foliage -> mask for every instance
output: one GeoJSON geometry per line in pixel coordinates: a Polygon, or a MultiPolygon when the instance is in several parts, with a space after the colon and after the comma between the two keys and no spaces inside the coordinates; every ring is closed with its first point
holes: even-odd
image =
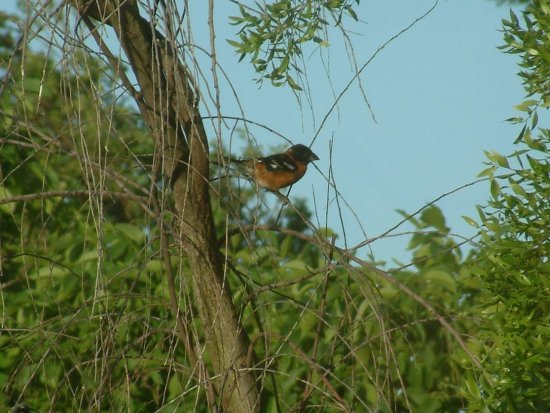
{"type": "Polygon", "coordinates": [[[359,4],[359,0],[334,0],[328,1],[310,0],[306,1],[286,0],[277,0],[272,2],[263,4],[256,2],[254,7],[239,3],[239,16],[230,17],[232,24],[239,27],[239,40],[228,40],[229,44],[233,46],[240,55],[240,60],[249,56],[256,72],[263,78],[269,79],[274,86],[281,86],[287,84],[293,89],[302,90],[296,78],[301,72],[300,64],[306,43],[312,42],[320,46],[328,46],[327,29],[331,23],[327,19],[332,19],[332,24],[339,26],[345,14],[357,20],[357,16],[353,8],[354,4],[359,4]]]}
{"type": "Polygon", "coordinates": [[[482,292],[479,305],[487,322],[480,325],[479,339],[480,355],[490,376],[481,376],[478,386],[470,386],[471,408],[502,412],[546,411],[550,409],[548,386],[550,379],[550,328],[550,263],[547,259],[550,255],[550,130],[538,126],[538,111],[547,109],[550,105],[549,75],[550,71],[550,41],[546,34],[550,29],[550,10],[545,1],[536,1],[523,12],[523,22],[512,12],[510,20],[504,21],[506,52],[522,55],[521,73],[529,99],[516,108],[524,115],[509,120],[524,125],[517,139],[518,149],[508,157],[492,152],[487,153],[489,167],[481,174],[489,178],[491,195],[488,205],[479,209],[481,225],[481,249],[475,253],[477,262],[471,268],[480,279],[482,292]]]}
{"type": "MultiPolygon", "coordinates": [[[[58,411],[77,411],[81,405],[115,411],[121,403],[134,409],[158,407],[158,396],[180,372],[161,367],[166,353],[170,348],[170,334],[151,334],[151,331],[164,331],[168,312],[160,269],[151,255],[159,241],[146,236],[147,222],[137,206],[125,198],[95,197],[92,191],[136,190],[149,182],[148,175],[123,153],[128,150],[145,165],[152,148],[142,138],[145,133],[134,115],[123,104],[110,105],[119,99],[109,94],[116,89],[109,83],[109,69],[96,62],[87,64],[86,69],[69,75],[59,72],[53,61],[27,49],[24,55],[14,55],[6,89],[1,98],[0,199],[36,193],[36,199],[0,205],[1,255],[2,333],[0,337],[0,382],[2,386],[0,405],[6,407],[21,401],[40,411],[49,406],[58,411]],[[49,196],[50,191],[73,191],[85,191],[82,195],[49,196]],[[107,175],[105,165],[116,166],[117,175],[107,175]],[[129,370],[132,386],[123,388],[129,370]],[[135,187],[128,188],[122,176],[132,180],[135,187]],[[106,90],[97,89],[103,83],[106,90]]],[[[3,58],[8,61],[13,50],[7,50],[3,58]]]]}
{"type": "Polygon", "coordinates": [[[505,45],[500,47],[508,53],[520,55],[521,59],[520,67],[523,69],[517,74],[522,78],[524,87],[528,96],[536,96],[538,100],[529,100],[519,105],[518,109],[531,115],[534,122],[532,127],[536,127],[536,107],[550,108],[550,51],[545,34],[550,24],[550,9],[545,1],[535,1],[522,12],[522,22],[514,12],[510,10],[510,20],[503,20],[505,45]]]}
{"type": "Polygon", "coordinates": [[[523,4],[532,2],[532,0],[494,0],[497,4],[501,5],[508,4],[512,5],[515,4],[523,4]]]}
{"type": "MultiPolygon", "coordinates": [[[[384,306],[391,316],[392,332],[392,351],[396,354],[397,365],[392,377],[400,377],[402,382],[395,381],[396,406],[393,411],[419,411],[426,412],[459,411],[466,405],[465,395],[460,386],[464,381],[471,362],[447,329],[443,327],[433,314],[418,302],[404,296],[400,290],[386,281],[380,283],[380,292],[384,300],[384,306]]],[[[408,244],[413,254],[413,265],[400,267],[390,271],[395,277],[429,302],[440,314],[444,314],[459,332],[468,332],[476,322],[470,310],[475,296],[476,287],[467,268],[467,261],[446,224],[444,216],[439,208],[433,205],[424,209],[418,217],[410,217],[409,221],[415,226],[415,233],[408,244]]]]}
{"type": "MultiPolygon", "coordinates": [[[[413,217],[404,214],[415,228],[409,244],[414,262],[387,270],[384,278],[370,263],[354,261],[352,252],[327,247],[337,239],[330,228],[313,228],[311,212],[303,200],[292,200],[291,206],[274,208],[254,187],[223,179],[212,187],[217,233],[226,265],[225,280],[230,286],[239,317],[255,352],[253,367],[257,369],[263,396],[262,411],[520,411],[549,411],[550,271],[550,167],[548,155],[550,131],[538,125],[549,105],[550,16],[544,1],[534,1],[520,20],[514,13],[505,23],[505,51],[519,55],[528,99],[517,107],[522,114],[509,120],[520,125],[517,150],[508,156],[488,151],[488,166],[482,173],[490,183],[490,200],[479,211],[479,238],[465,256],[438,208],[432,204],[413,217]],[[452,332],[466,340],[467,349],[483,363],[481,371],[452,332]],[[445,318],[453,330],[443,325],[439,317],[445,318]]],[[[180,339],[170,302],[167,263],[172,265],[178,289],[178,309],[189,331],[193,347],[202,352],[205,345],[188,281],[189,265],[179,245],[173,214],[155,203],[170,203],[169,192],[155,172],[155,150],[146,129],[120,95],[111,70],[101,61],[76,50],[70,70],[56,63],[61,59],[26,49],[24,54],[15,52],[19,33],[2,19],[0,54],[7,64],[5,90],[0,99],[0,200],[26,195],[32,197],[0,204],[0,306],[0,406],[8,408],[22,402],[39,411],[208,411],[203,376],[198,378],[191,356],[180,339]],[[162,259],[161,235],[168,237],[169,262],[162,259]]],[[[283,0],[253,9],[241,5],[241,16],[232,20],[241,27],[241,42],[234,44],[244,56],[251,56],[257,70],[276,84],[291,83],[306,42],[325,43],[326,13],[339,25],[343,13],[355,18],[350,2],[300,3],[283,0]]]]}
{"type": "Polygon", "coordinates": [[[479,335],[482,357],[485,361],[484,365],[493,378],[480,384],[481,389],[474,394],[479,404],[491,407],[492,411],[544,411],[550,407],[550,400],[547,389],[550,378],[550,351],[547,344],[550,339],[549,323],[550,295],[550,264],[548,260],[550,252],[550,184],[547,146],[550,130],[540,129],[536,149],[520,150],[506,158],[490,153],[491,168],[486,172],[491,182],[492,197],[487,207],[480,209],[482,248],[477,254],[478,262],[473,268],[474,273],[480,277],[483,292],[481,305],[488,322],[483,324],[479,335]],[[541,156],[534,155],[538,151],[541,156]]]}

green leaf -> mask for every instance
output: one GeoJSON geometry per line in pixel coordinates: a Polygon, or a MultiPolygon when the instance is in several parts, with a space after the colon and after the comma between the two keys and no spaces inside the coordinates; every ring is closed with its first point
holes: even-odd
{"type": "Polygon", "coordinates": [[[74,243],[66,250],[66,254],[67,258],[71,261],[78,262],[84,250],[84,243],[81,239],[80,241],[74,243]]]}
{"type": "Polygon", "coordinates": [[[508,159],[504,156],[496,152],[492,151],[485,151],[487,158],[500,166],[505,168],[509,168],[509,166],[508,159]]]}
{"type": "Polygon", "coordinates": [[[291,252],[291,248],[294,241],[293,237],[288,236],[283,239],[283,240],[280,245],[280,251],[281,257],[286,257],[291,252]]]}
{"type": "Polygon", "coordinates": [[[296,83],[292,77],[288,76],[287,79],[287,81],[290,87],[295,90],[300,91],[302,91],[302,88],[296,83]]]}
{"type": "Polygon", "coordinates": [[[470,225],[475,228],[479,228],[479,224],[473,219],[467,216],[462,215],[461,217],[470,225]]]}
{"type": "Polygon", "coordinates": [[[488,176],[492,176],[497,168],[493,165],[481,171],[478,175],[478,177],[488,176]]]}
{"type": "Polygon", "coordinates": [[[169,381],[168,386],[168,393],[171,398],[175,398],[179,395],[185,390],[185,386],[182,386],[181,382],[179,379],[178,374],[173,373],[169,381]]]}
{"type": "Polygon", "coordinates": [[[397,290],[397,288],[392,285],[388,284],[381,288],[379,290],[380,295],[385,299],[391,299],[396,296],[399,292],[399,290],[397,290]]]}
{"type": "Polygon", "coordinates": [[[442,232],[448,232],[448,229],[445,224],[445,218],[441,211],[437,206],[431,206],[422,211],[421,216],[421,220],[430,226],[431,226],[442,232]]]}
{"type": "Polygon", "coordinates": [[[69,270],[67,268],[56,265],[45,265],[47,266],[40,267],[36,273],[36,277],[48,279],[53,278],[62,278],[66,275],[69,274],[69,270]]]}
{"type": "Polygon", "coordinates": [[[26,76],[24,79],[23,84],[24,84],[25,92],[36,94],[39,94],[42,83],[40,79],[38,78],[26,76]]]}
{"type": "Polygon", "coordinates": [[[84,253],[80,256],[79,261],[81,263],[83,263],[88,261],[97,260],[98,258],[98,251],[97,249],[93,249],[83,252],[84,253]]]}
{"type": "Polygon", "coordinates": [[[508,122],[514,124],[522,123],[526,120],[522,117],[512,117],[504,120],[506,121],[504,122],[508,122]]]}
{"type": "Polygon", "coordinates": [[[535,111],[532,116],[531,123],[531,129],[535,129],[538,124],[538,113],[535,111]]]}
{"type": "Polygon", "coordinates": [[[490,192],[492,196],[494,199],[498,199],[500,194],[501,189],[500,186],[496,180],[497,179],[492,179],[494,180],[491,180],[490,188],[490,192]]]}
{"type": "Polygon", "coordinates": [[[454,278],[447,272],[442,270],[432,269],[423,274],[425,280],[433,282],[446,288],[454,292],[456,289],[456,282],[454,278]]]}
{"type": "Polygon", "coordinates": [[[350,16],[356,21],[358,21],[358,17],[356,13],[351,6],[347,6],[346,9],[350,16]]]}
{"type": "Polygon", "coordinates": [[[148,261],[145,267],[148,271],[160,274],[162,269],[163,264],[162,264],[161,260],[153,259],[148,261]]]}
{"type": "Polygon", "coordinates": [[[538,102],[535,100],[527,100],[518,105],[517,104],[514,108],[517,110],[522,111],[529,112],[532,110],[531,107],[536,105],[538,102]]]}
{"type": "Polygon", "coordinates": [[[527,155],[526,157],[532,170],[536,173],[541,173],[544,169],[544,168],[540,162],[536,159],[531,156],[527,155]]]}
{"type": "Polygon", "coordinates": [[[226,39],[227,43],[228,43],[232,46],[240,51],[242,49],[243,45],[242,43],[229,39],[226,39]]]}
{"type": "Polygon", "coordinates": [[[482,223],[485,223],[487,220],[485,213],[484,213],[482,208],[480,206],[476,206],[476,210],[477,210],[479,216],[482,223]]]}
{"type": "MultiPolygon", "coordinates": [[[[0,207],[0,211],[3,211],[9,214],[13,213],[15,211],[16,205],[15,203],[11,202],[9,203],[1,204],[0,207]]],[[[12,194],[8,188],[3,185],[0,185],[0,200],[4,200],[12,197],[12,194]]]]}
{"type": "Polygon", "coordinates": [[[515,193],[523,197],[526,197],[527,195],[527,194],[523,187],[520,185],[514,182],[510,181],[510,186],[515,193]]]}
{"type": "Polygon", "coordinates": [[[282,60],[280,65],[277,69],[278,73],[284,73],[288,68],[288,66],[290,62],[290,55],[287,54],[282,60]]]}
{"type": "Polygon", "coordinates": [[[131,240],[137,244],[141,244],[145,239],[145,232],[140,228],[134,225],[129,224],[125,223],[118,223],[114,226],[117,229],[131,240]]]}
{"type": "Polygon", "coordinates": [[[398,209],[395,211],[404,218],[408,219],[409,222],[414,226],[418,228],[422,227],[421,226],[420,222],[413,216],[405,211],[406,210],[398,209]]]}
{"type": "Polygon", "coordinates": [[[527,124],[525,124],[521,130],[517,137],[514,141],[514,144],[516,144],[524,140],[524,137],[526,133],[529,133],[529,131],[527,128],[527,124]]]}

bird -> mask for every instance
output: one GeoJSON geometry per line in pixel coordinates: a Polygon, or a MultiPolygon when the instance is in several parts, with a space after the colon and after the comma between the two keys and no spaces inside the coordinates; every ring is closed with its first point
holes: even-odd
{"type": "Polygon", "coordinates": [[[274,154],[264,157],[241,159],[240,160],[224,157],[223,158],[233,166],[237,174],[257,183],[258,186],[272,192],[277,192],[281,189],[292,185],[302,178],[306,172],[308,164],[320,158],[308,147],[302,144],[296,144],[287,149],[285,152],[274,154]]]}

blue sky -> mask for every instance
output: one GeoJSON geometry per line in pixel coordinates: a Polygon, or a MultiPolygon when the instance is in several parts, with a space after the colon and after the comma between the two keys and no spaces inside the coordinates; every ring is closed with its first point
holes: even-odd
{"type": "MultiPolygon", "coordinates": [[[[524,94],[518,76],[515,58],[496,49],[502,44],[501,19],[509,17],[509,9],[490,1],[472,0],[439,1],[432,13],[382,50],[362,74],[363,83],[377,122],[373,120],[356,83],[348,90],[320,132],[312,148],[322,158],[316,165],[327,176],[329,167],[329,140],[333,138],[332,168],[339,191],[353,209],[369,238],[381,234],[400,220],[397,209],[413,212],[440,195],[474,180],[484,166],[484,149],[509,153],[519,129],[503,121],[515,114],[513,106],[521,102],[524,94]]],[[[250,80],[256,76],[244,61],[237,65],[238,56],[224,42],[236,29],[219,24],[217,35],[218,61],[231,78],[247,118],[266,125],[296,142],[309,144],[335,99],[331,87],[337,96],[354,75],[338,33],[331,33],[331,47],[324,52],[332,74],[330,84],[319,58],[306,53],[311,94],[311,107],[304,99],[301,109],[290,91],[282,88],[276,89],[266,83],[260,88],[250,80]]],[[[362,1],[357,10],[361,23],[348,22],[358,65],[363,65],[382,44],[432,7],[434,1],[362,1]]],[[[476,217],[475,205],[484,203],[488,197],[488,184],[482,183],[446,198],[439,203],[453,232],[470,237],[475,231],[462,220],[461,215],[476,217]]],[[[334,202],[326,205],[326,180],[312,168],[303,180],[294,186],[290,196],[306,196],[317,209],[321,222],[328,213],[328,225],[338,232],[343,243],[339,214],[334,202]]],[[[405,251],[409,235],[376,241],[372,246],[375,258],[388,260],[395,257],[406,262],[409,255],[405,251]]],[[[364,237],[352,213],[345,208],[342,212],[348,246],[362,241],[364,237]]],[[[258,144],[266,147],[283,143],[279,137],[251,126],[258,144]]],[[[221,87],[222,114],[240,115],[230,91],[221,87]]],[[[224,15],[237,13],[232,6],[220,6],[216,11],[221,23],[224,15]]],[[[208,47],[208,39],[204,39],[203,46],[208,47]]],[[[411,229],[404,227],[397,232],[411,229]]]]}
{"type": "MultiPolygon", "coordinates": [[[[484,167],[483,149],[509,153],[519,129],[503,120],[515,115],[513,106],[520,103],[524,96],[514,56],[503,54],[496,46],[502,45],[501,19],[508,17],[508,8],[489,0],[440,0],[432,13],[383,49],[362,73],[362,81],[376,120],[374,121],[356,83],[349,88],[320,131],[312,148],[322,160],[315,163],[326,177],[331,166],[338,189],[354,212],[343,206],[341,213],[348,247],[364,240],[358,220],[369,238],[375,237],[402,220],[396,209],[413,212],[440,195],[472,181],[484,167]],[[329,142],[333,138],[332,165],[329,161],[329,142]]],[[[313,47],[305,52],[310,97],[299,102],[288,88],[274,88],[267,82],[260,88],[253,80],[256,76],[245,60],[238,64],[238,56],[225,40],[234,36],[237,28],[229,25],[227,17],[239,13],[232,2],[215,2],[217,63],[224,69],[239,100],[219,71],[221,114],[229,116],[242,116],[273,129],[296,143],[309,144],[335,100],[355,74],[339,33],[330,32],[330,47],[322,51],[323,60],[313,47]]],[[[416,0],[363,0],[356,9],[360,22],[346,21],[358,66],[362,66],[381,45],[433,6],[435,1],[416,0]]],[[[344,240],[340,216],[332,191],[327,205],[327,181],[313,167],[304,178],[292,188],[291,197],[305,197],[317,212],[321,226],[328,225],[340,234],[339,242],[343,246],[344,240]]],[[[488,186],[482,183],[446,198],[439,203],[453,232],[465,236],[471,236],[475,231],[462,220],[461,215],[476,217],[475,205],[484,203],[488,196],[488,186]]],[[[207,2],[191,2],[190,18],[194,42],[207,50],[211,49],[207,25],[207,2]]],[[[405,262],[409,256],[405,249],[409,236],[381,239],[371,245],[375,258],[387,260],[395,257],[405,262]]],[[[267,153],[270,147],[287,144],[280,137],[263,129],[248,125],[257,143],[267,153]]],[[[221,129],[222,140],[227,146],[231,141],[236,155],[242,145],[230,127],[221,129]]],[[[211,85],[210,61],[197,51],[197,57],[203,65],[202,74],[211,85]]],[[[211,137],[216,136],[215,129],[208,127],[211,137]]],[[[8,4],[7,10],[13,11],[13,5],[8,4]]],[[[398,232],[411,229],[403,226],[398,232]]]]}

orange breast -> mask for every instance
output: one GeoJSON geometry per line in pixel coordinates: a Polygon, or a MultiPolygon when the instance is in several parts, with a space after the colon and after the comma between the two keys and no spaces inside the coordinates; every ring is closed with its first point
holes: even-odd
{"type": "Polygon", "coordinates": [[[258,185],[267,189],[274,191],[276,191],[281,188],[287,187],[293,184],[303,177],[307,169],[307,164],[297,163],[298,168],[294,171],[280,170],[270,171],[265,168],[265,165],[260,163],[256,163],[255,168],[255,175],[258,185]]]}

